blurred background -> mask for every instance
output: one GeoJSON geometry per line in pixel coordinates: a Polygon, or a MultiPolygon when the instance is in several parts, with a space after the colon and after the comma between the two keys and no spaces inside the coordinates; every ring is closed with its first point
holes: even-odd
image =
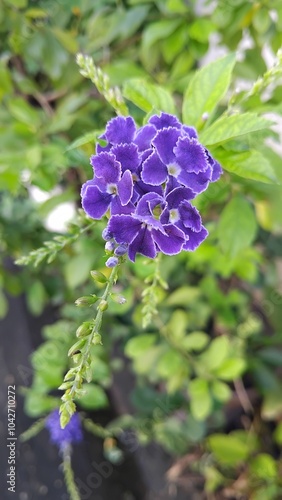
{"type": "MultiPolygon", "coordinates": [[[[269,500],[282,498],[281,463],[282,425],[282,310],[281,151],[280,136],[282,88],[280,81],[269,81],[263,92],[240,103],[239,110],[270,114],[277,124],[264,143],[259,133],[253,138],[260,152],[251,159],[233,143],[234,161],[221,156],[225,174],[219,182],[196,199],[211,237],[195,252],[161,260],[160,274],[170,287],[165,291],[159,282],[154,289],[158,314],[142,329],[140,325],[147,308],[143,281],[155,272],[155,262],[145,264],[142,258],[124,268],[118,287],[127,300],[126,305],[112,304],[104,319],[104,345],[93,350],[93,381],[78,406],[86,426],[84,442],[73,449],[73,468],[82,499],[106,500],[233,499],[269,500]],[[104,434],[99,425],[108,428],[104,434]]],[[[94,139],[115,112],[91,82],[81,76],[74,58],[78,52],[90,55],[110,79],[111,86],[120,86],[130,111],[139,125],[152,109],[157,90],[164,96],[159,108],[178,114],[188,85],[196,69],[224,54],[238,52],[229,98],[249,88],[276,63],[275,55],[282,44],[282,5],[280,1],[119,0],[0,0],[0,257],[1,403],[1,436],[5,439],[7,428],[7,385],[17,384],[17,436],[59,404],[59,386],[68,366],[67,350],[74,343],[76,326],[90,314],[74,307],[76,297],[94,292],[88,275],[91,269],[105,270],[104,244],[100,236],[104,223],[91,224],[80,211],[80,185],[92,176],[88,158],[94,151],[94,139]],[[16,266],[15,260],[40,247],[29,266],[16,266]],[[139,82],[140,96],[132,95],[132,82],[139,82]]],[[[18,447],[16,496],[19,500],[68,499],[58,454],[45,429],[18,447]]],[[[1,453],[1,471],[7,470],[6,449],[1,453]]],[[[5,476],[2,490],[7,490],[5,476]]]]}

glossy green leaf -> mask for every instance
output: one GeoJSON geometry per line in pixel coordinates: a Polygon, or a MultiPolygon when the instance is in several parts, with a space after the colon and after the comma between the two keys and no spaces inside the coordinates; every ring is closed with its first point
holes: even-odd
{"type": "Polygon", "coordinates": [[[222,212],[218,226],[218,235],[220,247],[228,255],[233,258],[242,250],[250,245],[254,240],[257,230],[257,225],[254,212],[249,202],[244,197],[237,195],[227,205],[222,212]]]}
{"type": "Polygon", "coordinates": [[[260,117],[253,113],[244,113],[242,114],[237,114],[229,116],[222,116],[209,127],[200,134],[200,141],[206,146],[216,145],[221,144],[227,141],[250,133],[269,128],[273,124],[270,120],[260,117]]]}
{"type": "Polygon", "coordinates": [[[195,73],[184,95],[183,110],[182,109],[184,123],[198,127],[202,119],[203,114],[206,113],[211,114],[214,110],[219,102],[224,96],[229,86],[232,72],[235,62],[235,54],[228,54],[228,55],[213,62],[205,66],[195,73]]]}
{"type": "Polygon", "coordinates": [[[278,180],[270,163],[264,155],[258,151],[254,150],[250,150],[242,153],[235,154],[225,151],[219,151],[215,154],[216,158],[224,169],[241,177],[270,184],[277,184],[278,180]]]}
{"type": "Polygon", "coordinates": [[[126,81],[123,87],[123,96],[132,102],[141,109],[146,112],[150,112],[154,109],[159,110],[170,113],[175,113],[175,107],[173,99],[169,91],[157,85],[149,83],[148,81],[141,79],[135,78],[130,80],[126,81]]]}

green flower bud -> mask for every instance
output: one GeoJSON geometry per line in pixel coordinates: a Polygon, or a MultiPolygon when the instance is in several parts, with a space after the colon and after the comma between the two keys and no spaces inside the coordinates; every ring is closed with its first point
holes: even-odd
{"type": "Polygon", "coordinates": [[[95,345],[102,345],[102,338],[100,334],[99,333],[95,333],[94,337],[93,338],[92,343],[95,345]]]}
{"type": "Polygon", "coordinates": [[[82,337],[86,336],[90,333],[92,324],[89,320],[88,322],[84,322],[80,325],[76,331],[76,336],[78,337],[82,337]]]}
{"type": "Polygon", "coordinates": [[[93,295],[87,296],[83,296],[79,298],[75,301],[75,305],[78,307],[84,307],[88,306],[89,307],[93,305],[98,299],[98,298],[94,293],[93,295]]]}
{"type": "Polygon", "coordinates": [[[100,302],[99,306],[98,307],[102,312],[103,310],[103,312],[107,310],[108,306],[108,302],[106,300],[102,299],[100,302]]]}
{"type": "Polygon", "coordinates": [[[106,276],[102,273],[98,271],[94,270],[90,272],[91,276],[94,280],[95,281],[99,283],[107,283],[108,280],[106,276]]]}

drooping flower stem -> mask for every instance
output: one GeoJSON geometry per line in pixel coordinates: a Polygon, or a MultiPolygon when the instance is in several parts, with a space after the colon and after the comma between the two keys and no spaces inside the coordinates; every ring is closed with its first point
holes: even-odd
{"type": "Polygon", "coordinates": [[[63,470],[64,474],[65,482],[70,498],[70,500],[81,500],[79,492],[75,483],[73,469],[72,471],[71,462],[71,448],[70,446],[66,446],[63,450],[63,470]]]}
{"type": "Polygon", "coordinates": [[[142,310],[142,325],[144,329],[151,324],[152,317],[157,314],[157,305],[159,301],[159,293],[160,289],[167,290],[168,286],[161,276],[160,269],[160,263],[162,255],[160,252],[155,259],[155,265],[153,273],[146,278],[145,282],[148,286],[143,290],[142,295],[142,301],[143,305],[142,310]]]}
{"type": "Polygon", "coordinates": [[[88,382],[92,380],[91,355],[91,346],[94,345],[102,344],[100,330],[104,313],[108,307],[108,300],[112,292],[112,289],[117,280],[119,266],[123,258],[121,257],[118,262],[118,265],[113,268],[108,279],[100,273],[93,271],[91,276],[98,281],[102,279],[106,283],[106,287],[102,296],[100,299],[94,295],[87,297],[82,297],[76,301],[76,305],[90,305],[99,300],[96,316],[92,321],[83,323],[77,330],[77,336],[81,338],[73,345],[69,351],[69,356],[72,356],[74,362],[77,363],[75,367],[71,368],[64,377],[64,382],[59,388],[66,391],[62,397],[63,403],[60,408],[61,420],[61,426],[64,428],[69,421],[71,416],[75,411],[75,407],[74,399],[82,394],[82,384],[84,379],[88,382]]]}

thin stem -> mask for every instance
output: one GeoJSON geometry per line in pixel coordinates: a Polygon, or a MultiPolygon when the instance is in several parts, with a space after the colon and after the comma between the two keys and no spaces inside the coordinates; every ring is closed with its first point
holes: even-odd
{"type": "MultiPolygon", "coordinates": [[[[84,349],[78,369],[71,389],[69,394],[73,399],[76,392],[79,387],[81,380],[81,373],[85,365],[90,354],[90,351],[94,335],[98,333],[100,329],[102,321],[104,311],[98,307],[98,311],[94,320],[94,325],[92,330],[89,336],[88,335],[87,343],[84,349]]],[[[116,283],[118,271],[118,265],[112,269],[112,270],[103,295],[101,300],[107,301],[109,297],[112,290],[113,285],[116,283]]]]}
{"type": "Polygon", "coordinates": [[[64,474],[65,482],[70,498],[70,500],[81,500],[80,497],[79,492],[75,483],[73,469],[72,471],[71,462],[71,448],[72,447],[68,446],[63,449],[63,470],[64,474]]]}
{"type": "Polygon", "coordinates": [[[24,442],[28,440],[36,435],[43,429],[45,425],[46,417],[45,417],[38,420],[29,427],[31,428],[28,429],[19,436],[21,442],[24,442]]]}

